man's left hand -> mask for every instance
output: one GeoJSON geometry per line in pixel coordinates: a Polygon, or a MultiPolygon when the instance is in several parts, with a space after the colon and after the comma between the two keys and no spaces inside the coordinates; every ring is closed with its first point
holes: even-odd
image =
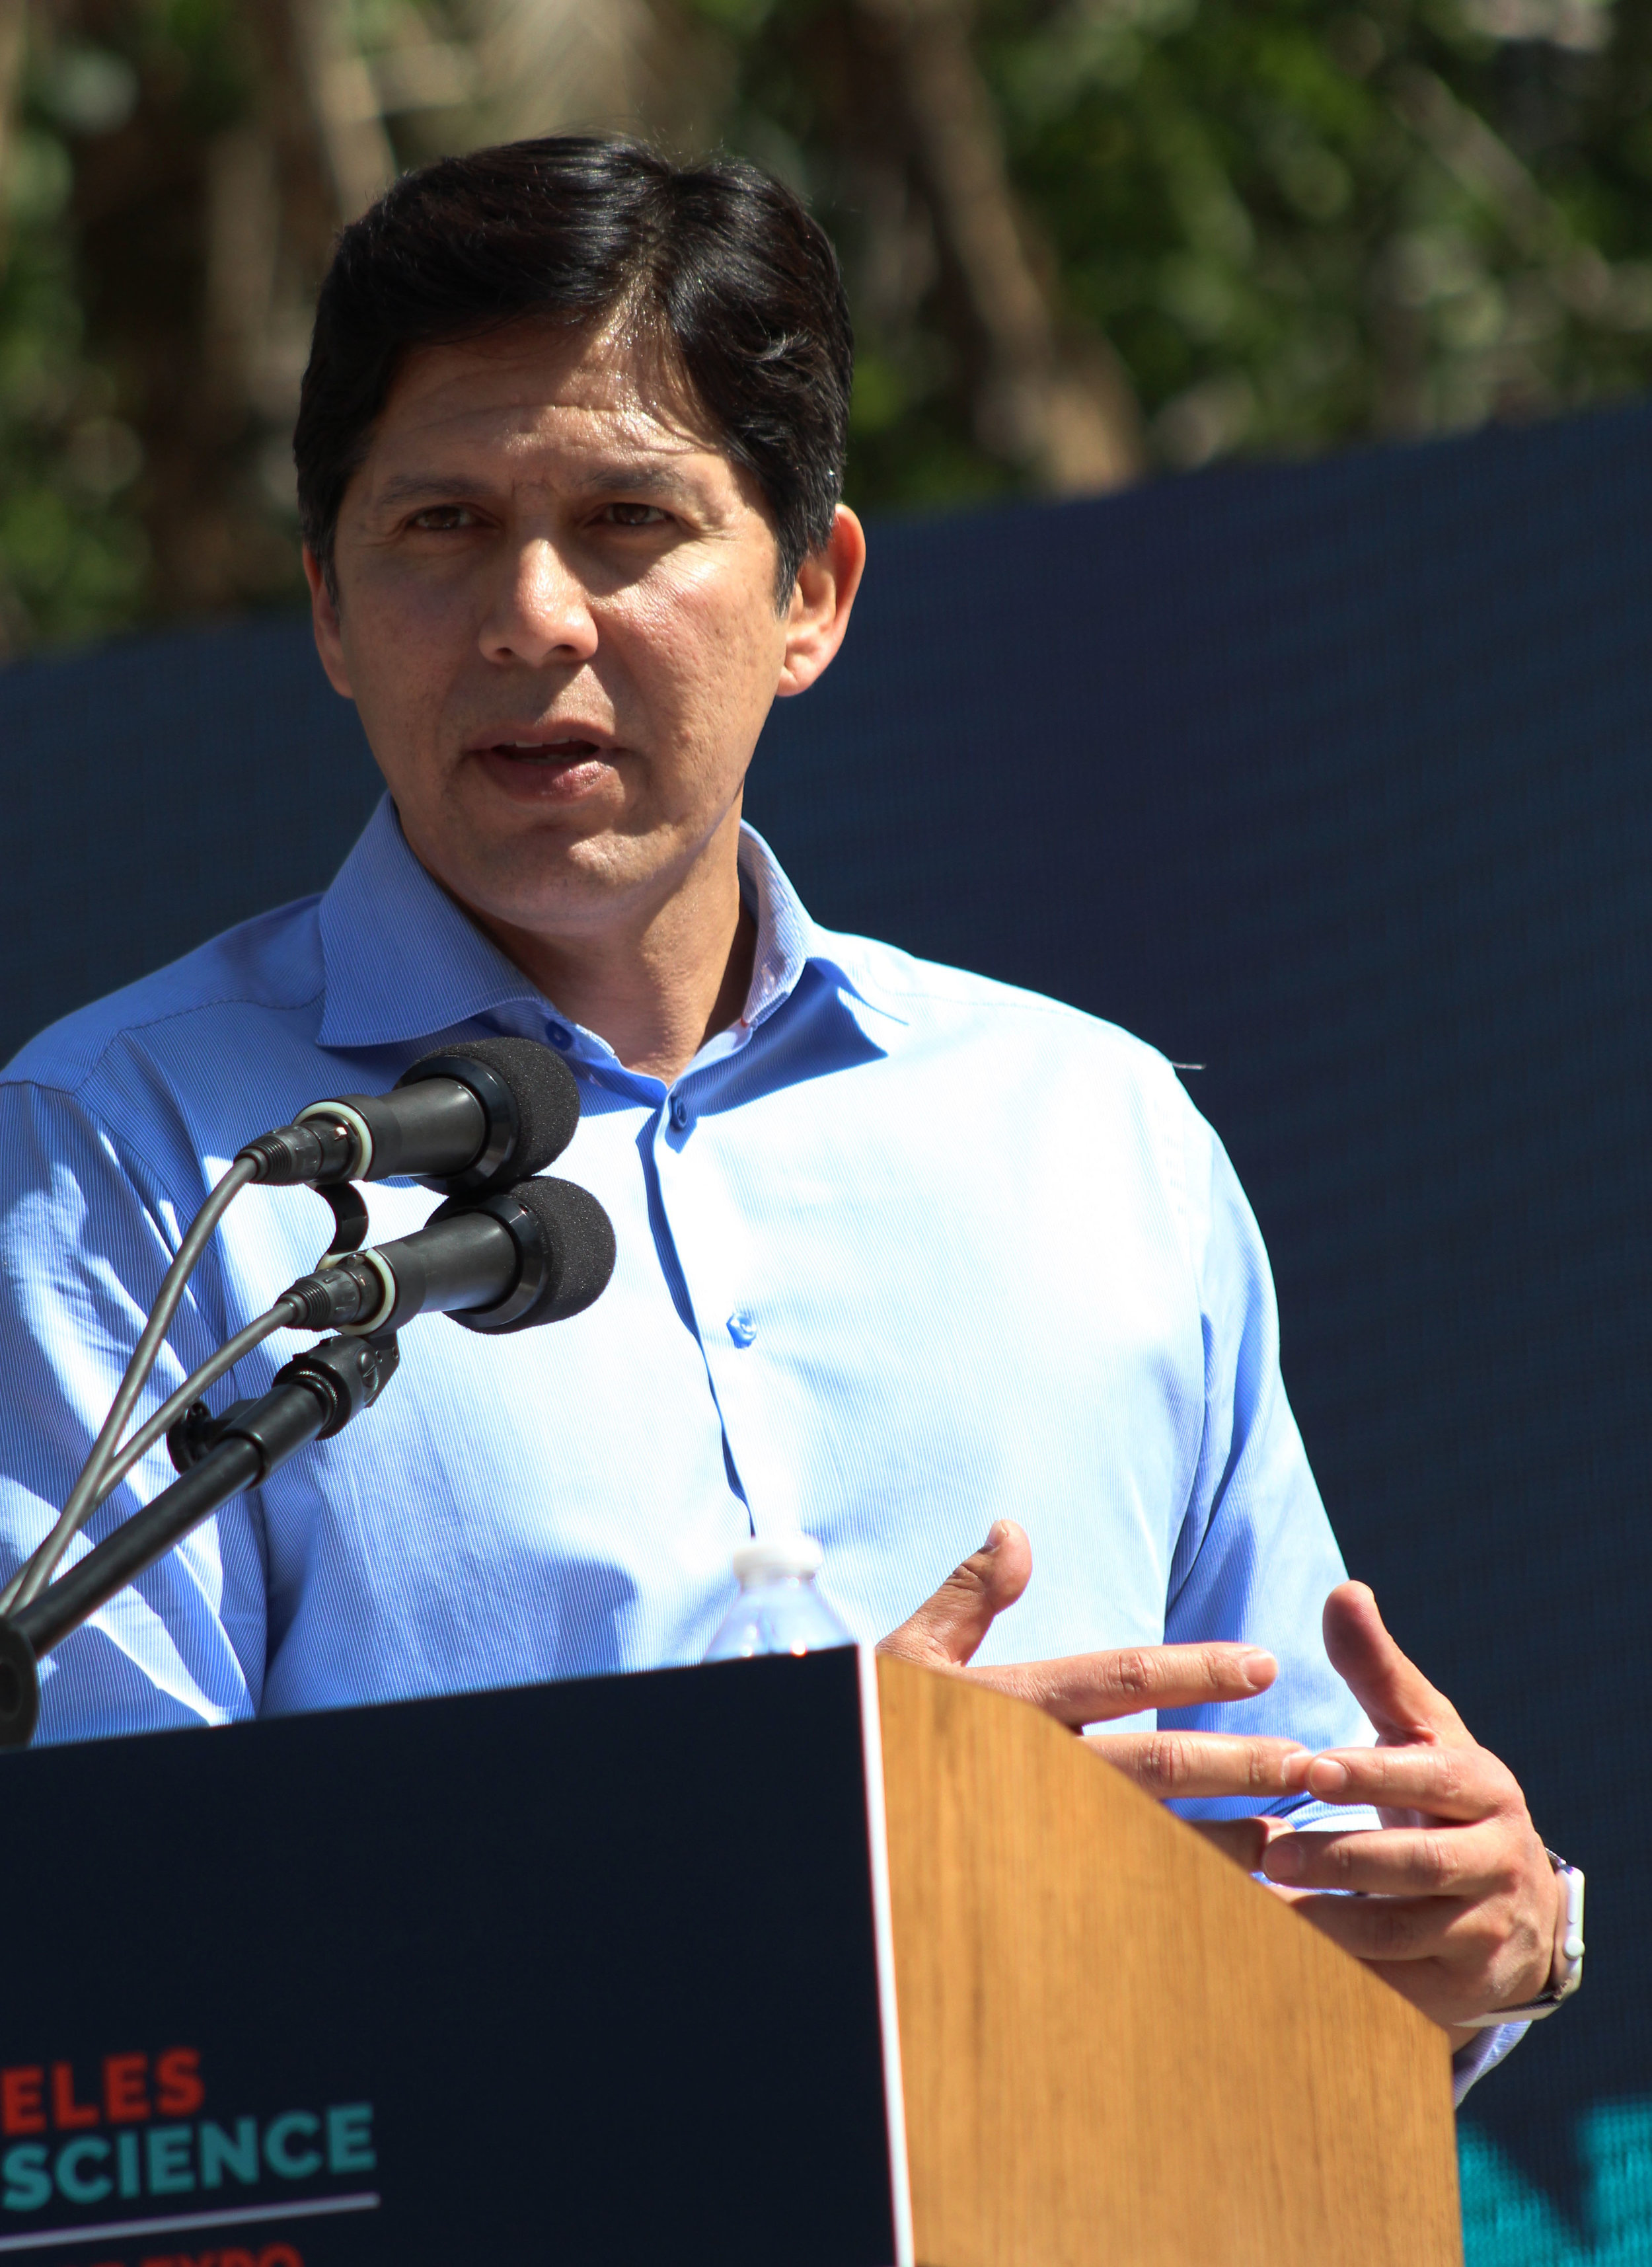
{"type": "Polygon", "coordinates": [[[1308,1764],[1307,1792],[1325,1802],[1377,1806],[1383,1830],[1276,1831],[1261,1859],[1264,1872],[1316,1926],[1362,1961],[1463,2044],[1479,2036],[1463,2019],[1536,1999],[1548,1989],[1562,1912],[1559,1885],[1512,1773],[1474,1740],[1451,1704],[1393,1643],[1368,1586],[1348,1581],[1329,1595],[1323,1619],[1327,1654],[1375,1726],[1378,1746],[1325,1751],[1308,1764]],[[1363,1892],[1359,1897],[1314,1895],[1326,1890],[1363,1892]]]}

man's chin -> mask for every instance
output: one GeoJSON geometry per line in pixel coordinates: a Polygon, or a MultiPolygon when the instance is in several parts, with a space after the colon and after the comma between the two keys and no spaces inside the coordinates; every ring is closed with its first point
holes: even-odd
{"type": "Polygon", "coordinates": [[[627,818],[621,784],[612,768],[595,765],[603,791],[515,796],[496,789],[491,778],[467,765],[442,796],[414,814],[400,810],[403,830],[422,864],[465,903],[524,902],[610,886],[626,863],[636,863],[635,848],[620,832],[627,818]]]}
{"type": "Polygon", "coordinates": [[[545,937],[596,934],[612,922],[618,905],[635,890],[647,887],[653,867],[643,845],[603,828],[585,835],[553,828],[533,830],[530,836],[475,844],[465,855],[452,839],[419,852],[421,862],[484,929],[545,937]]]}
{"type": "MultiPolygon", "coordinates": [[[[590,939],[626,929],[679,889],[696,861],[713,855],[720,825],[703,831],[691,821],[626,805],[618,795],[571,805],[506,805],[488,793],[458,792],[464,774],[432,807],[401,818],[405,833],[420,862],[482,928],[503,943],[507,931],[553,943],[558,937],[590,939]]],[[[737,834],[738,803],[730,816],[737,834]]]]}

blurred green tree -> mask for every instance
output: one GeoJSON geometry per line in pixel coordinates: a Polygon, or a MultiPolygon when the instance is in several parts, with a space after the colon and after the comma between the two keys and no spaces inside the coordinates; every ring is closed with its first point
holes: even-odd
{"type": "Polygon", "coordinates": [[[854,488],[869,503],[922,503],[1011,488],[1074,486],[1029,417],[1005,414],[1006,361],[994,323],[1009,293],[971,258],[969,199],[938,158],[937,113],[964,121],[963,73],[976,74],[976,207],[996,168],[1022,255],[1048,308],[1042,366],[1071,371],[1116,433],[1115,465],[1190,467],[1236,451],[1303,451],[1383,435],[1413,435],[1541,414],[1644,387],[1652,368],[1652,8],[1641,0],[698,0],[723,40],[734,83],[733,136],[810,191],[845,253],[861,337],[854,488]]]}
{"type": "Polygon", "coordinates": [[[643,0],[0,0],[0,656],[37,644],[300,596],[289,437],[314,295],[337,228],[361,210],[402,165],[445,150],[585,122],[664,128],[689,142],[713,136],[714,121],[683,98],[700,86],[694,38],[683,46],[643,0]]]}
{"type": "Polygon", "coordinates": [[[1011,492],[1085,493],[1239,452],[1300,451],[1543,414],[1646,385],[1652,362],[1652,0],[0,0],[0,651],[297,595],[289,436],[312,296],[333,234],[402,164],[492,138],[586,125],[648,130],[683,150],[722,142],[773,167],[808,194],[843,249],[860,342],[850,488],[862,505],[924,506],[1011,492]]]}

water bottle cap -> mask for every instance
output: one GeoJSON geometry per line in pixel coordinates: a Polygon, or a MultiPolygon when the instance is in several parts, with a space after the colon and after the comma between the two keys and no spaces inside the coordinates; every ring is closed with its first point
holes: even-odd
{"type": "Polygon", "coordinates": [[[733,1555],[733,1573],[742,1588],[749,1588],[765,1581],[815,1575],[823,1565],[824,1554],[820,1543],[804,1534],[789,1534],[753,1540],[736,1548],[733,1555]]]}

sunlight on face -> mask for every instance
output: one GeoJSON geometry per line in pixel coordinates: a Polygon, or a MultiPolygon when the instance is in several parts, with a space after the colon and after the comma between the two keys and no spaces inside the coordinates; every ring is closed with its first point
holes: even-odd
{"type": "Polygon", "coordinates": [[[484,918],[544,934],[596,934],[668,899],[713,839],[736,824],[743,774],[786,667],[790,613],[776,612],[777,539],[757,484],[732,463],[658,356],[612,332],[590,335],[524,325],[481,341],[420,350],[404,366],[345,497],[335,539],[336,607],[318,590],[317,638],[333,683],[354,700],[416,855],[461,900],[484,918]]]}

